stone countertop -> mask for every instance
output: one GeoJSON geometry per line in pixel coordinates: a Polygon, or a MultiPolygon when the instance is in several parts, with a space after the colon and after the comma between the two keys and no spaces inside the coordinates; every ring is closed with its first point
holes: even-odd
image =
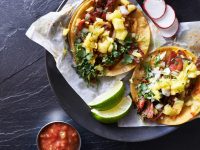
{"type": "MultiPolygon", "coordinates": [[[[81,135],[82,139],[82,150],[106,150],[151,149],[155,150],[160,149],[164,150],[175,149],[187,150],[191,148],[194,150],[199,150],[199,141],[200,121],[196,120],[181,127],[176,131],[158,139],[150,141],[137,143],[125,143],[108,140],[95,135],[84,129],[75,123],[62,109],[58,104],[55,96],[51,89],[50,85],[47,78],[45,66],[45,53],[44,49],[31,41],[25,36],[25,32],[32,22],[41,16],[56,9],[62,1],[60,0],[1,0],[0,3],[0,150],[32,150],[36,149],[36,136],[40,128],[45,124],[51,121],[58,120],[62,120],[71,123],[77,128],[81,135]]],[[[182,21],[193,21],[200,20],[200,0],[195,0],[191,1],[185,0],[180,0],[176,1],[170,0],[165,1],[175,7],[178,18],[182,21]]]]}

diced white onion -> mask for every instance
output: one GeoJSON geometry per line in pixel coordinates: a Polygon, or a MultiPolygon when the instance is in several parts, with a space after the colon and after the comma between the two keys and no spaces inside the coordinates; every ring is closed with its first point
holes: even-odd
{"type": "Polygon", "coordinates": [[[83,28],[82,31],[84,33],[88,33],[90,31],[86,28],[83,28]]]}
{"type": "Polygon", "coordinates": [[[163,60],[160,64],[160,66],[164,68],[165,66],[165,62],[163,60]]]}
{"type": "Polygon", "coordinates": [[[122,14],[123,15],[128,15],[129,13],[129,12],[125,6],[119,6],[120,11],[122,14]]]}
{"type": "Polygon", "coordinates": [[[165,68],[162,72],[163,75],[170,75],[170,71],[171,72],[169,68],[165,68]]]}
{"type": "Polygon", "coordinates": [[[164,105],[159,103],[160,104],[158,104],[154,107],[158,110],[160,110],[164,105]]]}
{"type": "Polygon", "coordinates": [[[152,72],[154,75],[154,77],[156,80],[160,78],[161,76],[161,72],[158,67],[157,67],[153,69],[152,72]]]}
{"type": "Polygon", "coordinates": [[[170,97],[170,90],[162,89],[162,94],[168,97],[169,95],[170,97]]]}
{"type": "Polygon", "coordinates": [[[170,73],[174,76],[178,76],[178,72],[174,71],[173,71],[170,73]]]}

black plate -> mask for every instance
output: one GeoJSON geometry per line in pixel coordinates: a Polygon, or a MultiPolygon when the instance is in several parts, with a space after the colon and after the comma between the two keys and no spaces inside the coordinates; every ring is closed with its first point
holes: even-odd
{"type": "MultiPolygon", "coordinates": [[[[100,136],[110,139],[119,141],[132,142],[144,141],[157,138],[169,133],[176,129],[176,127],[150,127],[128,128],[119,128],[116,124],[112,125],[108,125],[102,124],[93,119],[90,112],[90,108],[87,105],[75,92],[68,84],[60,73],[57,68],[53,57],[50,53],[46,52],[46,65],[48,77],[53,90],[58,98],[59,103],[66,112],[72,119],[85,128],[94,133],[100,136]]],[[[58,10],[63,7],[67,0],[66,0],[59,6],[58,10]]]]}

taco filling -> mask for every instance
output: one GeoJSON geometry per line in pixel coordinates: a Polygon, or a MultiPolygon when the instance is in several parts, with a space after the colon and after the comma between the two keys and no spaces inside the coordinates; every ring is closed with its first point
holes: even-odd
{"type": "Polygon", "coordinates": [[[153,120],[165,119],[163,118],[167,117],[172,118],[176,118],[176,116],[180,115],[184,108],[184,107],[189,106],[189,101],[187,101],[187,98],[191,97],[191,93],[194,88],[196,81],[197,77],[200,75],[200,71],[198,71],[198,66],[196,62],[196,57],[191,53],[183,49],[174,48],[177,50],[174,50],[172,46],[167,48],[153,53],[140,67],[140,69],[136,69],[135,75],[133,75],[132,82],[136,81],[138,84],[131,88],[133,92],[132,94],[135,99],[138,113],[145,119],[145,118],[153,120]]]}
{"type": "MultiPolygon", "coordinates": [[[[72,51],[75,62],[75,68],[77,72],[85,81],[90,82],[96,82],[100,76],[107,76],[109,71],[116,67],[116,65],[120,66],[122,71],[117,71],[114,73],[112,73],[108,76],[113,76],[129,71],[133,68],[132,64],[138,64],[141,60],[146,52],[148,48],[141,49],[138,45],[137,24],[137,19],[134,23],[133,15],[138,12],[136,6],[132,4],[126,0],[98,0],[94,1],[89,1],[88,5],[82,5],[84,11],[77,13],[76,18],[71,22],[75,22],[75,29],[70,32],[74,31],[75,35],[71,34],[72,43],[72,51]],[[124,65],[131,65],[127,70],[123,70],[124,65]]],[[[142,18],[144,23],[142,28],[147,28],[146,20],[142,18]]],[[[146,43],[149,47],[150,36],[148,34],[146,43]]],[[[72,28],[74,27],[72,24],[72,28]]]]}

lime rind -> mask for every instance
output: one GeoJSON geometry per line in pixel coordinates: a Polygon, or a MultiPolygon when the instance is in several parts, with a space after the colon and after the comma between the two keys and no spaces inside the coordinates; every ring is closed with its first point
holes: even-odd
{"type": "Polygon", "coordinates": [[[122,118],[127,115],[132,105],[132,99],[129,97],[124,97],[120,102],[120,103],[116,105],[116,106],[111,109],[103,111],[100,111],[96,109],[92,109],[91,111],[94,118],[99,121],[103,123],[114,123],[121,119],[122,118]]]}
{"type": "Polygon", "coordinates": [[[112,88],[111,88],[106,92],[102,94],[97,97],[88,105],[92,108],[98,109],[96,110],[108,110],[112,108],[118,104],[124,95],[125,91],[125,87],[122,81],[117,81],[112,88]]]}

